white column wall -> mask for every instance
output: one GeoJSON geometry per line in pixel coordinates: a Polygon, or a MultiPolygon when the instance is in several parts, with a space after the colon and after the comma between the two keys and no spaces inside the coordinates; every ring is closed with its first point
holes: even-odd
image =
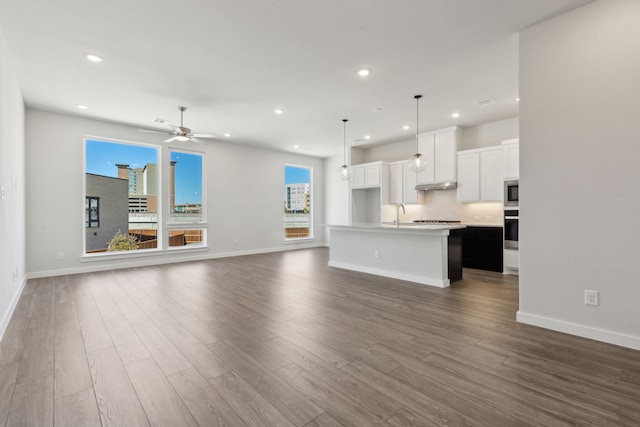
{"type": "Polygon", "coordinates": [[[640,214],[640,134],[638,129],[640,82],[640,4],[639,0],[600,0],[524,30],[520,36],[520,228],[520,305],[517,320],[557,330],[640,349],[640,283],[637,272],[639,256],[640,229],[637,225],[640,214]],[[596,307],[584,305],[584,289],[600,291],[600,305],[596,307]]]}
{"type": "Polygon", "coordinates": [[[0,25],[0,186],[4,188],[4,197],[0,202],[0,338],[2,337],[12,314],[25,282],[26,260],[25,247],[25,108],[21,92],[6,43],[2,27],[0,25]]]}

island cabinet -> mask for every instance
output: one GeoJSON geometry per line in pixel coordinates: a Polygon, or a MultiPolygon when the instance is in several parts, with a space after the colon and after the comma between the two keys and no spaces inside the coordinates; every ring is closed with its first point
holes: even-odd
{"type": "Polygon", "coordinates": [[[515,180],[519,179],[519,139],[519,138],[502,141],[502,145],[504,156],[504,180],[515,180]]]}
{"type": "Polygon", "coordinates": [[[467,226],[462,232],[462,267],[499,272],[503,272],[503,231],[502,227],[495,226],[467,226]]]}
{"type": "Polygon", "coordinates": [[[418,146],[420,154],[425,158],[427,165],[426,170],[417,174],[417,184],[427,184],[456,181],[456,162],[457,142],[460,136],[460,131],[458,127],[454,127],[420,134],[418,141],[418,146]]]}
{"type": "Polygon", "coordinates": [[[422,203],[423,193],[415,190],[417,179],[416,173],[409,169],[409,160],[394,162],[389,164],[389,202],[392,204],[415,204],[422,203]]]}
{"type": "Polygon", "coordinates": [[[499,146],[478,149],[458,151],[458,169],[457,200],[461,203],[488,202],[502,202],[503,198],[503,149],[499,146]]]}

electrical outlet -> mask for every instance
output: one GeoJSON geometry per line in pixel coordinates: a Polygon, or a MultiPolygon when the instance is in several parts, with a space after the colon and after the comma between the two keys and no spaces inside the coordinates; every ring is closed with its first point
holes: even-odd
{"type": "Polygon", "coordinates": [[[0,186],[0,199],[3,200],[5,199],[6,195],[5,189],[3,185],[1,188],[0,186]]]}
{"type": "Polygon", "coordinates": [[[375,259],[379,259],[380,257],[380,251],[376,249],[375,251],[374,249],[374,257],[375,259]]]}
{"type": "Polygon", "coordinates": [[[599,292],[595,290],[585,290],[584,293],[584,301],[585,305],[591,305],[598,306],[599,304],[599,292]]]}
{"type": "Polygon", "coordinates": [[[64,258],[64,253],[62,252],[58,252],[57,255],[57,260],[63,260],[64,258]]]}

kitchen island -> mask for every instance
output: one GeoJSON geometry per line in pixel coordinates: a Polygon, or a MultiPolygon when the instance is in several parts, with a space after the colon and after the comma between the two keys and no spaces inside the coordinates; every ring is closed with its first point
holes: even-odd
{"type": "Polygon", "coordinates": [[[355,224],[350,226],[342,225],[329,225],[330,255],[329,266],[357,271],[439,287],[448,287],[452,281],[462,279],[462,245],[461,230],[466,226],[457,224],[453,225],[428,225],[400,224],[400,226],[379,224],[355,224]]]}

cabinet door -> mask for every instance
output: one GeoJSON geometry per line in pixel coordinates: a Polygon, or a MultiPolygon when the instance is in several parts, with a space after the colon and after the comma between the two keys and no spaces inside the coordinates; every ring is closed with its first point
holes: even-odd
{"type": "Polygon", "coordinates": [[[419,151],[426,161],[426,169],[417,175],[417,183],[435,183],[435,134],[426,135],[420,136],[419,141],[419,151]]]}
{"type": "Polygon", "coordinates": [[[417,182],[417,174],[409,169],[409,162],[402,163],[403,190],[402,192],[403,196],[403,202],[408,204],[411,203],[415,204],[419,202],[418,197],[418,193],[415,189],[417,182]]]}
{"type": "Polygon", "coordinates": [[[491,151],[484,151],[480,153],[480,178],[481,188],[480,197],[482,201],[494,201],[498,202],[503,200],[503,187],[504,183],[502,174],[503,170],[503,150],[499,148],[491,151]]]}
{"type": "Polygon", "coordinates": [[[398,204],[403,203],[403,165],[404,164],[400,163],[390,165],[389,174],[389,198],[390,203],[394,204],[398,204]]]}
{"type": "Polygon", "coordinates": [[[456,181],[456,151],[455,130],[449,130],[435,134],[435,158],[434,162],[435,168],[435,182],[443,182],[456,181]]]}
{"type": "Polygon", "coordinates": [[[503,145],[505,158],[504,177],[506,179],[519,179],[519,143],[511,143],[503,145]]]}
{"type": "Polygon", "coordinates": [[[464,203],[480,201],[480,184],[479,180],[480,174],[480,153],[470,153],[468,154],[458,155],[458,173],[457,196],[458,202],[464,203]]]}
{"type": "Polygon", "coordinates": [[[366,166],[364,169],[364,182],[366,187],[380,187],[380,165],[378,164],[376,165],[366,166]]]}
{"type": "Polygon", "coordinates": [[[365,185],[365,172],[364,167],[358,166],[352,166],[351,169],[352,174],[351,177],[351,188],[363,188],[365,185]]]}

